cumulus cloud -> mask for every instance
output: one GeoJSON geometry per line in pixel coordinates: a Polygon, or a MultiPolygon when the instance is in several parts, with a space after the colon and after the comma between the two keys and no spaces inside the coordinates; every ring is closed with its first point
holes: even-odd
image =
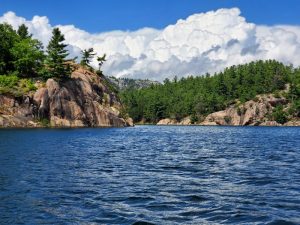
{"type": "MultiPolygon", "coordinates": [[[[72,25],[51,25],[47,17],[34,16],[31,20],[27,20],[9,11],[0,18],[0,22],[6,22],[12,24],[16,28],[23,22],[29,27],[29,31],[46,46],[51,36],[52,27],[59,27],[64,34],[72,56],[79,55],[81,50],[92,47],[100,55],[106,52],[108,59],[103,68],[105,74],[119,77],[146,78],[161,81],[165,78],[171,78],[177,74],[178,77],[192,75],[200,75],[208,72],[212,73],[223,70],[225,67],[260,59],[276,59],[288,64],[300,65],[300,27],[284,25],[280,26],[262,26],[247,22],[238,8],[232,8],[191,15],[187,18],[178,20],[176,24],[172,24],[161,30],[145,28],[135,31],[116,31],[94,34],[89,33],[72,25]]],[[[95,60],[92,65],[97,65],[95,60]]]]}

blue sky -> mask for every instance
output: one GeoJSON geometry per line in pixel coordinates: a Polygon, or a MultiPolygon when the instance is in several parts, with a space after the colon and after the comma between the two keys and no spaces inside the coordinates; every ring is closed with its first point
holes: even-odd
{"type": "MultiPolygon", "coordinates": [[[[120,77],[144,78],[161,81],[167,78],[195,75],[218,72],[231,65],[243,64],[251,61],[273,59],[300,67],[300,0],[173,0],[68,0],[0,0],[0,23],[5,22],[11,24],[15,29],[24,22],[28,26],[30,32],[46,46],[51,36],[53,27],[59,27],[64,35],[71,57],[80,56],[81,50],[93,47],[99,56],[106,52],[107,60],[103,66],[104,74],[120,77]]],[[[91,64],[97,68],[97,61],[93,60],[91,64]]]]}
{"type": "Polygon", "coordinates": [[[268,25],[281,24],[300,25],[300,1],[298,0],[202,0],[143,0],[110,0],[106,1],[94,0],[74,0],[70,1],[62,0],[0,0],[0,15],[8,11],[13,11],[19,16],[31,19],[34,15],[47,16],[52,25],[61,24],[72,24],[89,32],[100,32],[114,30],[118,29],[123,30],[135,30],[144,27],[151,27],[161,29],[170,24],[174,24],[178,19],[185,18],[193,14],[223,8],[239,7],[247,21],[257,24],[264,24],[268,25]]]}

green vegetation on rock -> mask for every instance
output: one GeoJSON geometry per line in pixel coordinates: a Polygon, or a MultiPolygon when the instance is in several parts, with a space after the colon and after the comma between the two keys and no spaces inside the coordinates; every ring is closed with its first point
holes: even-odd
{"type": "MultiPolygon", "coordinates": [[[[64,43],[65,39],[59,28],[53,28],[52,37],[48,44],[46,51],[43,50],[43,46],[39,40],[33,38],[29,32],[27,27],[23,24],[15,31],[12,26],[6,23],[0,23],[0,94],[7,94],[15,96],[20,96],[36,89],[33,80],[45,80],[49,78],[61,79],[65,79],[69,78],[74,66],[74,59],[68,59],[69,54],[67,49],[67,45],[64,43]]],[[[95,54],[91,48],[87,50],[83,51],[82,64],[89,69],[92,69],[89,64],[92,58],[95,54]]],[[[99,71],[105,59],[105,56],[99,57],[99,71]]]]}
{"type": "Polygon", "coordinates": [[[1,38],[0,47],[0,94],[8,94],[14,96],[21,96],[28,93],[28,92],[36,90],[33,79],[40,78],[40,79],[47,78],[59,78],[68,76],[70,74],[69,65],[66,64],[66,57],[69,55],[65,49],[66,45],[62,44],[64,38],[57,27],[53,31],[53,36],[49,43],[47,50],[47,54],[44,53],[42,43],[36,39],[32,38],[32,35],[28,33],[28,28],[23,24],[19,27],[17,31],[13,29],[11,25],[4,23],[0,25],[0,40],[1,38]]]}
{"type": "Polygon", "coordinates": [[[0,94],[8,94],[14,96],[21,96],[30,92],[30,91],[34,91],[37,89],[36,88],[31,78],[24,78],[20,79],[18,76],[14,75],[3,75],[1,76],[0,77],[0,94]]]}
{"type": "MultiPolygon", "coordinates": [[[[287,88],[288,84],[290,85],[290,91],[286,94],[295,115],[299,115],[300,83],[300,70],[283,64],[274,60],[262,61],[261,60],[243,65],[234,66],[227,68],[222,72],[213,75],[207,74],[203,76],[182,78],[179,80],[176,78],[172,81],[166,79],[163,85],[154,85],[140,90],[134,89],[126,90],[122,92],[122,99],[126,106],[129,114],[135,122],[142,121],[149,123],[155,123],[164,118],[168,118],[180,120],[189,115],[194,122],[201,120],[204,116],[214,112],[222,110],[236,102],[243,103],[254,98],[259,94],[279,92],[287,88]]],[[[279,111],[275,111],[273,116],[282,123],[285,115],[281,116],[279,111]]],[[[243,114],[243,109],[239,109],[239,113],[243,114]]]]}

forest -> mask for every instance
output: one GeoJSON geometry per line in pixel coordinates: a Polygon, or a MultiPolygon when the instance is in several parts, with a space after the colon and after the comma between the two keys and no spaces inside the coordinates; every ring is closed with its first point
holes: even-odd
{"type": "Polygon", "coordinates": [[[151,85],[151,87],[138,90],[134,89],[125,90],[121,94],[122,100],[126,107],[127,114],[132,117],[135,122],[152,123],[157,123],[160,119],[169,118],[180,120],[187,116],[191,116],[192,122],[200,122],[204,117],[210,113],[225,109],[228,106],[237,102],[241,103],[255,98],[257,94],[270,93],[278,94],[282,90],[289,89],[285,96],[292,103],[288,113],[297,117],[300,113],[300,68],[295,68],[291,65],[287,66],[280,62],[273,60],[264,61],[260,60],[258,61],[249,63],[242,65],[232,66],[219,73],[213,74],[207,74],[199,76],[191,76],[179,79],[176,76],[173,80],[165,79],[163,84],[159,85],[151,85]]]}

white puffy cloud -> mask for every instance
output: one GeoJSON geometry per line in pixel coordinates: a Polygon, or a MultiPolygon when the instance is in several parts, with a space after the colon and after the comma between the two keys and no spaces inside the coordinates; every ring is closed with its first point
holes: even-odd
{"type": "MultiPolygon", "coordinates": [[[[64,34],[72,56],[79,55],[81,50],[92,47],[100,55],[106,52],[108,59],[103,68],[105,74],[120,77],[124,76],[136,78],[145,78],[162,81],[165,77],[196,75],[200,75],[208,72],[213,73],[221,70],[228,66],[260,59],[276,59],[288,64],[300,65],[300,27],[284,25],[272,26],[262,26],[247,22],[238,8],[232,8],[191,15],[187,18],[178,20],[176,24],[172,24],[161,30],[145,28],[135,31],[116,31],[94,34],[79,29],[72,25],[56,25],[64,34]]],[[[46,46],[51,36],[52,27],[47,17],[34,16],[32,20],[27,20],[16,15],[12,12],[7,12],[0,18],[0,22],[11,23],[15,29],[23,22],[29,27],[29,31],[46,46]]],[[[95,60],[92,65],[97,65],[95,60]]]]}

